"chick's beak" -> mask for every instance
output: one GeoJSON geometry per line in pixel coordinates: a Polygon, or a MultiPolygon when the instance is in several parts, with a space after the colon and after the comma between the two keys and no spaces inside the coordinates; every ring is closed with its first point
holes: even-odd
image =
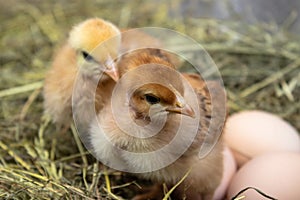
{"type": "Polygon", "coordinates": [[[176,104],[175,106],[171,106],[167,107],[166,111],[173,112],[173,113],[177,113],[188,116],[194,118],[195,118],[195,113],[193,109],[190,105],[186,104],[182,105],[183,104],[176,104]]]}
{"type": "Polygon", "coordinates": [[[114,66],[108,66],[105,71],[105,73],[109,76],[115,81],[117,82],[119,78],[119,74],[117,68],[114,66]]]}
{"type": "Polygon", "coordinates": [[[177,113],[188,116],[194,118],[195,118],[195,113],[192,107],[186,103],[186,102],[183,96],[171,85],[168,87],[172,90],[176,97],[176,100],[175,105],[169,106],[166,109],[166,111],[173,112],[173,113],[177,113]]]}

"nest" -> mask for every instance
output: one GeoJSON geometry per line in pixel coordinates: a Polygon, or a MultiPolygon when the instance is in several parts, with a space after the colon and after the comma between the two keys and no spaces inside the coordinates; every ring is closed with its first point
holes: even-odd
{"type": "Polygon", "coordinates": [[[146,181],[106,168],[100,164],[84,149],[74,129],[69,129],[62,133],[47,118],[43,117],[43,105],[42,90],[44,76],[50,65],[53,52],[66,37],[68,32],[73,25],[87,18],[97,16],[111,21],[122,28],[131,27],[157,26],[173,29],[190,36],[200,43],[209,53],[219,68],[227,91],[230,114],[241,110],[256,109],[266,110],[282,117],[300,131],[300,66],[300,40],[288,32],[286,28],[290,22],[289,18],[282,27],[270,24],[247,25],[232,21],[222,21],[211,19],[168,17],[169,11],[179,9],[180,1],[175,1],[171,6],[166,2],[162,2],[159,7],[151,2],[127,1],[114,2],[108,1],[90,1],[54,2],[31,0],[23,1],[15,0],[1,3],[1,40],[0,97],[1,101],[0,124],[0,198],[11,199],[76,199],[99,199],[103,198],[114,199],[131,198],[143,186],[148,184],[146,181]]]}

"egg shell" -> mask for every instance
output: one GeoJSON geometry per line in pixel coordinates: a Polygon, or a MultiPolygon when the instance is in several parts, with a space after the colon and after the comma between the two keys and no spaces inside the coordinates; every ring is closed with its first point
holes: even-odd
{"type": "Polygon", "coordinates": [[[239,152],[234,150],[235,149],[231,149],[231,151],[236,161],[238,167],[242,166],[243,165],[248,161],[250,161],[248,160],[252,158],[249,156],[243,155],[243,154],[239,152]]]}
{"type": "Polygon", "coordinates": [[[223,176],[220,184],[216,190],[215,191],[213,198],[213,200],[220,200],[224,199],[225,196],[230,183],[232,178],[235,173],[237,168],[235,160],[232,153],[228,147],[226,146],[225,145],[223,152],[223,176]]]}
{"type": "MultiPolygon", "coordinates": [[[[289,200],[299,199],[300,195],[300,177],[299,173],[300,167],[300,153],[285,152],[283,153],[271,153],[262,155],[254,158],[250,161],[245,164],[234,176],[229,187],[228,192],[228,199],[230,199],[236,195],[240,191],[245,188],[250,186],[258,189],[264,193],[276,199],[289,200]]],[[[238,196],[245,196],[245,199],[253,199],[258,200],[263,199],[267,199],[261,195],[257,192],[253,190],[249,190],[238,196]]]]}
{"type": "Polygon", "coordinates": [[[238,166],[240,166],[250,159],[256,156],[264,153],[273,152],[300,152],[300,138],[295,128],[294,128],[288,123],[279,117],[273,114],[267,112],[255,110],[253,111],[244,111],[233,115],[228,118],[226,124],[224,131],[225,132],[224,136],[226,144],[230,147],[237,161],[238,166]]]}

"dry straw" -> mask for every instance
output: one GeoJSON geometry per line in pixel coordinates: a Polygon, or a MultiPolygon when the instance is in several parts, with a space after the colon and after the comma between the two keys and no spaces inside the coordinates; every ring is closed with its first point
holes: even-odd
{"type": "MultiPolygon", "coordinates": [[[[180,1],[173,1],[172,6],[165,2],[158,5],[143,0],[142,6],[139,1],[120,1],[113,3],[109,1],[85,1],[59,2],[39,1],[35,4],[30,1],[15,0],[13,5],[3,2],[1,6],[1,21],[0,38],[1,42],[0,97],[0,199],[122,199],[130,199],[150,183],[130,175],[106,169],[91,156],[82,145],[73,127],[63,132],[56,128],[43,114],[42,86],[45,73],[50,65],[53,52],[66,37],[69,30],[73,24],[89,17],[98,16],[112,21],[121,27],[161,26],[182,32],[196,39],[210,54],[218,66],[225,84],[229,101],[228,105],[231,113],[247,109],[261,109],[269,111],[283,117],[300,131],[300,66],[299,56],[300,52],[300,40],[287,31],[288,25],[292,23],[295,18],[294,12],[281,27],[273,24],[250,25],[229,21],[176,17],[168,17],[169,10],[177,11],[180,7],[180,1]]],[[[194,51],[189,46],[181,45],[180,49],[189,52],[194,51]]],[[[170,196],[167,192],[165,199],[170,196]]]]}

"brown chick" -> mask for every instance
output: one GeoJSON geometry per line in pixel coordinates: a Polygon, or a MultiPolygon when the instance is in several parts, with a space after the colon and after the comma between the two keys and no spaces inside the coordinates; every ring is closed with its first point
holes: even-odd
{"type": "Polygon", "coordinates": [[[69,35],[68,42],[56,52],[51,68],[46,76],[44,88],[44,105],[45,113],[49,114],[54,122],[58,124],[58,125],[69,124],[71,119],[72,95],[76,83],[76,89],[75,94],[77,94],[73,100],[73,104],[77,106],[79,112],[85,110],[86,101],[91,101],[91,95],[88,93],[93,93],[97,86],[97,82],[104,71],[104,73],[98,85],[97,99],[96,104],[97,109],[99,110],[105,98],[109,98],[111,92],[111,88],[114,83],[114,79],[118,79],[115,67],[111,63],[112,59],[117,56],[120,45],[120,37],[114,37],[120,34],[119,30],[110,22],[97,18],[91,18],[73,27],[69,35]],[[102,42],[105,42],[105,47],[99,46],[102,42]]]}
{"type": "MultiPolygon", "coordinates": [[[[175,184],[191,169],[190,173],[183,183],[174,191],[174,199],[207,199],[211,199],[214,191],[219,184],[222,176],[222,143],[218,143],[210,154],[200,161],[198,156],[199,150],[209,132],[211,113],[211,106],[208,92],[203,80],[199,76],[185,74],[183,80],[181,75],[174,70],[174,66],[160,56],[152,49],[138,50],[134,53],[123,56],[118,64],[121,78],[118,83],[111,99],[111,104],[106,104],[99,113],[96,120],[91,123],[89,138],[93,154],[102,162],[116,169],[136,173],[140,176],[158,183],[166,183],[170,186],[175,184]],[[188,88],[185,80],[192,86],[188,88]],[[165,145],[169,148],[164,149],[165,145]]],[[[143,195],[138,196],[134,199],[160,199],[162,194],[151,194],[155,196],[143,195]]]]}

